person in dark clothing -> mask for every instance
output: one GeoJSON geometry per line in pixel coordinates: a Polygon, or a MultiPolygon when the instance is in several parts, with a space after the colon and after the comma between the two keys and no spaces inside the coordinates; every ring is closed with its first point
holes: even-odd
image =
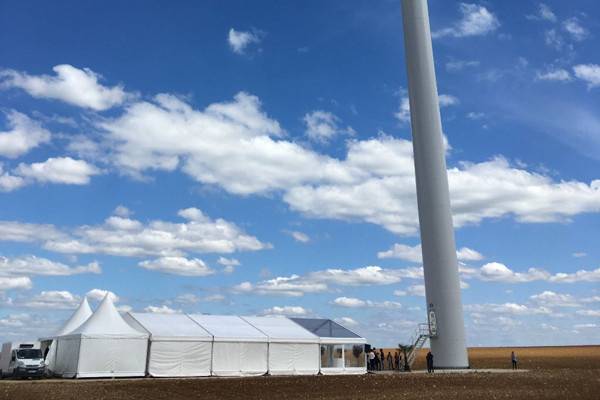
{"type": "Polygon", "coordinates": [[[395,352],[394,359],[394,369],[396,370],[400,370],[400,358],[398,352],[395,352]]]}
{"type": "Polygon", "coordinates": [[[383,350],[384,349],[380,349],[380,360],[381,364],[380,366],[380,370],[384,370],[385,368],[385,356],[383,350]]]}
{"type": "Polygon", "coordinates": [[[394,370],[394,365],[393,358],[390,351],[388,354],[386,358],[387,364],[388,369],[390,370],[394,370]]]}
{"type": "Polygon", "coordinates": [[[427,365],[427,369],[428,373],[433,373],[434,371],[433,359],[434,357],[430,350],[426,356],[427,365]]]}
{"type": "Polygon", "coordinates": [[[512,351],[511,354],[512,369],[514,370],[518,369],[518,360],[516,355],[514,351],[512,351]]]}
{"type": "Polygon", "coordinates": [[[381,364],[379,356],[379,354],[376,350],[375,352],[374,366],[374,370],[376,370],[377,371],[381,369],[381,364]]]}

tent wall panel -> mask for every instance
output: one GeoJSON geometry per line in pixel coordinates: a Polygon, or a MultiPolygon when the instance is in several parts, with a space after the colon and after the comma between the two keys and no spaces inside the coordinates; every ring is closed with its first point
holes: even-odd
{"type": "Polygon", "coordinates": [[[273,375],[316,375],[319,371],[319,344],[295,343],[270,343],[269,348],[269,373],[273,375]]]}
{"type": "Polygon", "coordinates": [[[268,369],[267,355],[268,347],[268,343],[252,342],[213,342],[212,374],[215,376],[259,376],[267,373],[268,369]]]}
{"type": "Polygon", "coordinates": [[[78,377],[113,377],[126,376],[130,377],[139,376],[145,376],[147,345],[147,339],[113,338],[82,338],[78,369],[77,374],[78,377]]]}
{"type": "Polygon", "coordinates": [[[59,338],[57,342],[55,369],[54,372],[58,375],[66,378],[70,378],[76,376],[80,354],[80,345],[81,343],[79,338],[59,338]]]}
{"type": "Polygon", "coordinates": [[[151,376],[158,377],[170,377],[181,376],[185,377],[198,376],[210,376],[211,372],[211,359],[212,343],[204,341],[152,341],[150,347],[150,357],[148,365],[148,372],[151,376]]]}

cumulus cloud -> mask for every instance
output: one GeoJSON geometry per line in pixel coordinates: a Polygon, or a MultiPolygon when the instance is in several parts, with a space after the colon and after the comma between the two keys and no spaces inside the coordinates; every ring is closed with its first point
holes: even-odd
{"type": "Polygon", "coordinates": [[[536,9],[536,14],[532,15],[528,15],[527,18],[533,20],[541,20],[550,22],[554,22],[558,21],[556,16],[550,7],[544,3],[539,3],[537,11],[536,9]]]}
{"type": "Polygon", "coordinates": [[[181,313],[181,310],[177,310],[173,309],[166,305],[158,306],[157,306],[150,305],[146,307],[145,306],[144,311],[149,313],[164,314],[176,314],[181,313]]]}
{"type": "Polygon", "coordinates": [[[418,285],[412,285],[408,287],[406,291],[407,295],[425,297],[425,286],[421,284],[416,284],[418,285]]]}
{"type": "MultiPolygon", "coordinates": [[[[395,258],[417,263],[422,263],[422,249],[420,244],[415,246],[410,246],[402,244],[394,244],[389,250],[378,252],[377,257],[381,259],[391,258],[395,258]]],[[[483,255],[476,251],[467,247],[461,247],[457,252],[457,259],[461,261],[477,261],[483,259],[483,255]]]]}
{"type": "Polygon", "coordinates": [[[285,233],[289,234],[295,241],[303,243],[307,243],[310,241],[310,237],[306,234],[302,232],[298,231],[285,231],[285,233]]]}
{"type": "MultiPolygon", "coordinates": [[[[187,252],[210,253],[229,253],[237,251],[252,251],[270,248],[269,244],[262,243],[256,238],[246,234],[236,225],[222,219],[211,219],[197,209],[180,210],[181,215],[189,221],[178,223],[157,220],[147,223],[123,217],[113,216],[107,218],[103,224],[82,226],[68,230],[62,230],[51,225],[30,224],[11,221],[0,221],[0,240],[22,242],[40,242],[45,249],[60,253],[75,254],[102,254],[139,257],[145,256],[180,257],[187,252]]],[[[157,266],[156,262],[148,265],[157,266]]]]}
{"type": "Polygon", "coordinates": [[[9,172],[5,172],[3,167],[0,162],[0,191],[4,192],[8,192],[19,189],[28,183],[22,177],[14,175],[9,172]]]}
{"type": "Polygon", "coordinates": [[[509,268],[505,265],[497,262],[492,262],[484,265],[475,273],[476,277],[484,281],[490,281],[510,283],[523,283],[535,281],[545,281],[557,283],[594,282],[600,281],[600,268],[593,270],[579,270],[573,273],[567,273],[559,272],[553,274],[545,270],[537,268],[530,268],[525,272],[516,272],[509,268]]]}
{"type": "Polygon", "coordinates": [[[446,69],[450,72],[455,72],[460,71],[466,68],[474,67],[478,67],[480,64],[480,62],[476,60],[451,60],[446,63],[446,69]]]}
{"type": "Polygon", "coordinates": [[[53,66],[54,76],[44,75],[30,75],[26,73],[8,69],[0,70],[0,88],[20,88],[34,97],[39,98],[57,99],[76,106],[87,108],[97,111],[102,111],[121,104],[130,97],[121,86],[106,87],[99,83],[100,76],[88,68],[79,69],[67,64],[53,66]]]}
{"type": "Polygon", "coordinates": [[[547,315],[552,314],[552,310],[543,306],[535,307],[522,304],[512,303],[495,304],[493,303],[487,303],[485,304],[469,304],[464,306],[465,311],[485,314],[486,313],[508,314],[513,315],[547,315]]]}
{"type": "Polygon", "coordinates": [[[224,272],[227,273],[233,273],[236,267],[241,265],[241,264],[238,259],[233,258],[229,258],[223,257],[221,256],[216,262],[224,267],[224,272]]]}
{"type": "Polygon", "coordinates": [[[89,263],[88,265],[73,267],[69,267],[68,265],[32,255],[22,257],[10,258],[0,256],[0,276],[29,276],[33,275],[56,276],[65,276],[89,273],[97,274],[101,273],[100,265],[96,262],[89,263]]]}
{"type": "Polygon", "coordinates": [[[0,131],[0,156],[11,158],[15,158],[27,153],[34,148],[44,143],[48,143],[51,138],[51,133],[42,127],[40,123],[30,118],[26,115],[13,110],[7,111],[7,119],[9,130],[5,131],[0,131]]]}
{"type": "Polygon", "coordinates": [[[102,301],[107,294],[114,303],[118,302],[120,299],[114,292],[102,289],[94,288],[87,292],[86,296],[90,299],[98,301],[102,301]]]}
{"type": "Polygon", "coordinates": [[[259,32],[241,31],[237,31],[233,28],[231,28],[228,33],[228,43],[231,49],[235,53],[240,54],[244,54],[248,46],[252,44],[258,44],[261,40],[261,36],[259,32]]]}
{"type": "Polygon", "coordinates": [[[364,300],[356,298],[346,297],[339,297],[334,299],[332,303],[338,306],[350,308],[362,308],[369,307],[373,308],[394,309],[398,309],[402,307],[401,303],[396,302],[392,301],[383,301],[381,302],[369,300],[364,300]]]}
{"type": "Polygon", "coordinates": [[[581,41],[587,38],[589,34],[588,30],[582,26],[578,18],[574,17],[570,18],[563,22],[563,29],[576,41],[581,41]]]}
{"type": "Polygon", "coordinates": [[[432,32],[432,38],[439,38],[449,36],[460,38],[461,37],[478,36],[487,34],[497,29],[500,25],[497,17],[484,6],[473,4],[460,3],[459,8],[462,14],[462,18],[451,27],[442,29],[438,31],[432,32]]]}
{"type": "Polygon", "coordinates": [[[82,299],[68,291],[42,291],[41,293],[30,298],[16,305],[31,308],[54,309],[73,309],[77,307],[82,299]]]}
{"type": "Polygon", "coordinates": [[[32,282],[30,278],[21,276],[19,277],[4,277],[0,276],[0,293],[4,291],[13,290],[19,290],[30,289],[32,286],[32,282]]]}
{"type": "Polygon", "coordinates": [[[335,322],[345,327],[355,327],[359,325],[359,323],[353,319],[349,317],[338,317],[340,318],[335,318],[334,321],[335,322]]]}
{"type": "Polygon", "coordinates": [[[578,307],[579,303],[577,299],[573,296],[569,294],[562,294],[547,290],[541,293],[530,296],[530,299],[535,303],[548,307],[578,307]]]}
{"type": "Polygon", "coordinates": [[[558,81],[567,82],[573,80],[570,74],[566,69],[558,68],[560,69],[549,70],[545,72],[536,72],[536,80],[553,81],[558,81]]]}
{"type": "Polygon", "coordinates": [[[85,185],[89,183],[92,176],[102,173],[99,169],[83,160],[76,160],[69,157],[58,157],[56,158],[50,158],[43,162],[28,164],[22,163],[16,168],[14,172],[21,177],[43,183],[52,183],[76,185],[85,185]]]}
{"type": "Polygon", "coordinates": [[[209,268],[203,260],[197,258],[189,259],[185,257],[180,257],[173,256],[169,257],[163,257],[153,260],[149,260],[143,261],[138,264],[141,267],[149,270],[158,271],[170,274],[185,276],[206,276],[216,273],[213,269],[209,268]]]}
{"type": "Polygon", "coordinates": [[[581,64],[573,67],[574,73],[577,78],[583,80],[588,84],[589,89],[600,86],[600,65],[594,64],[581,64]]]}
{"type": "Polygon", "coordinates": [[[262,315],[275,315],[296,316],[305,316],[309,314],[309,311],[304,308],[300,306],[276,306],[263,310],[262,315]]]}
{"type": "Polygon", "coordinates": [[[243,282],[233,287],[232,289],[234,293],[245,293],[263,295],[276,295],[296,297],[302,296],[307,293],[317,293],[326,291],[328,288],[325,283],[319,283],[311,282],[301,278],[299,275],[292,275],[288,277],[278,277],[253,284],[249,282],[243,282]]]}
{"type": "Polygon", "coordinates": [[[316,110],[306,114],[303,119],[306,126],[305,133],[310,140],[315,142],[326,143],[333,139],[336,136],[342,134],[354,134],[354,130],[350,127],[344,128],[339,127],[340,119],[330,112],[320,110],[316,110]]]}

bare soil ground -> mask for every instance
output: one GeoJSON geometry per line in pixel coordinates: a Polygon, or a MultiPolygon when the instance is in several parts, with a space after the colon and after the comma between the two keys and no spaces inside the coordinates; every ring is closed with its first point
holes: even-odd
{"type": "MultiPolygon", "coordinates": [[[[382,375],[344,376],[235,378],[80,380],[0,381],[0,399],[38,400],[101,399],[163,399],[167,400],[190,399],[267,399],[271,400],[318,399],[426,399],[437,398],[478,399],[600,399],[600,346],[577,347],[515,348],[523,368],[529,368],[529,372],[514,374],[473,373],[469,374],[437,374],[432,375],[403,373],[382,375]]],[[[511,349],[503,348],[479,348],[470,350],[471,364],[477,368],[506,368],[511,349]]]]}

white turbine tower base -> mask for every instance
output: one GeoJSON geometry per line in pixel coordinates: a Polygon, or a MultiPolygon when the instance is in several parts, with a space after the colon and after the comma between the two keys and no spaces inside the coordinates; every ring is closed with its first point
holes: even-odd
{"type": "Polygon", "coordinates": [[[428,315],[431,334],[430,342],[436,368],[469,368],[469,363],[466,348],[463,316],[456,250],[449,195],[449,191],[433,56],[427,0],[402,0],[402,8],[413,144],[418,206],[428,315]]]}

